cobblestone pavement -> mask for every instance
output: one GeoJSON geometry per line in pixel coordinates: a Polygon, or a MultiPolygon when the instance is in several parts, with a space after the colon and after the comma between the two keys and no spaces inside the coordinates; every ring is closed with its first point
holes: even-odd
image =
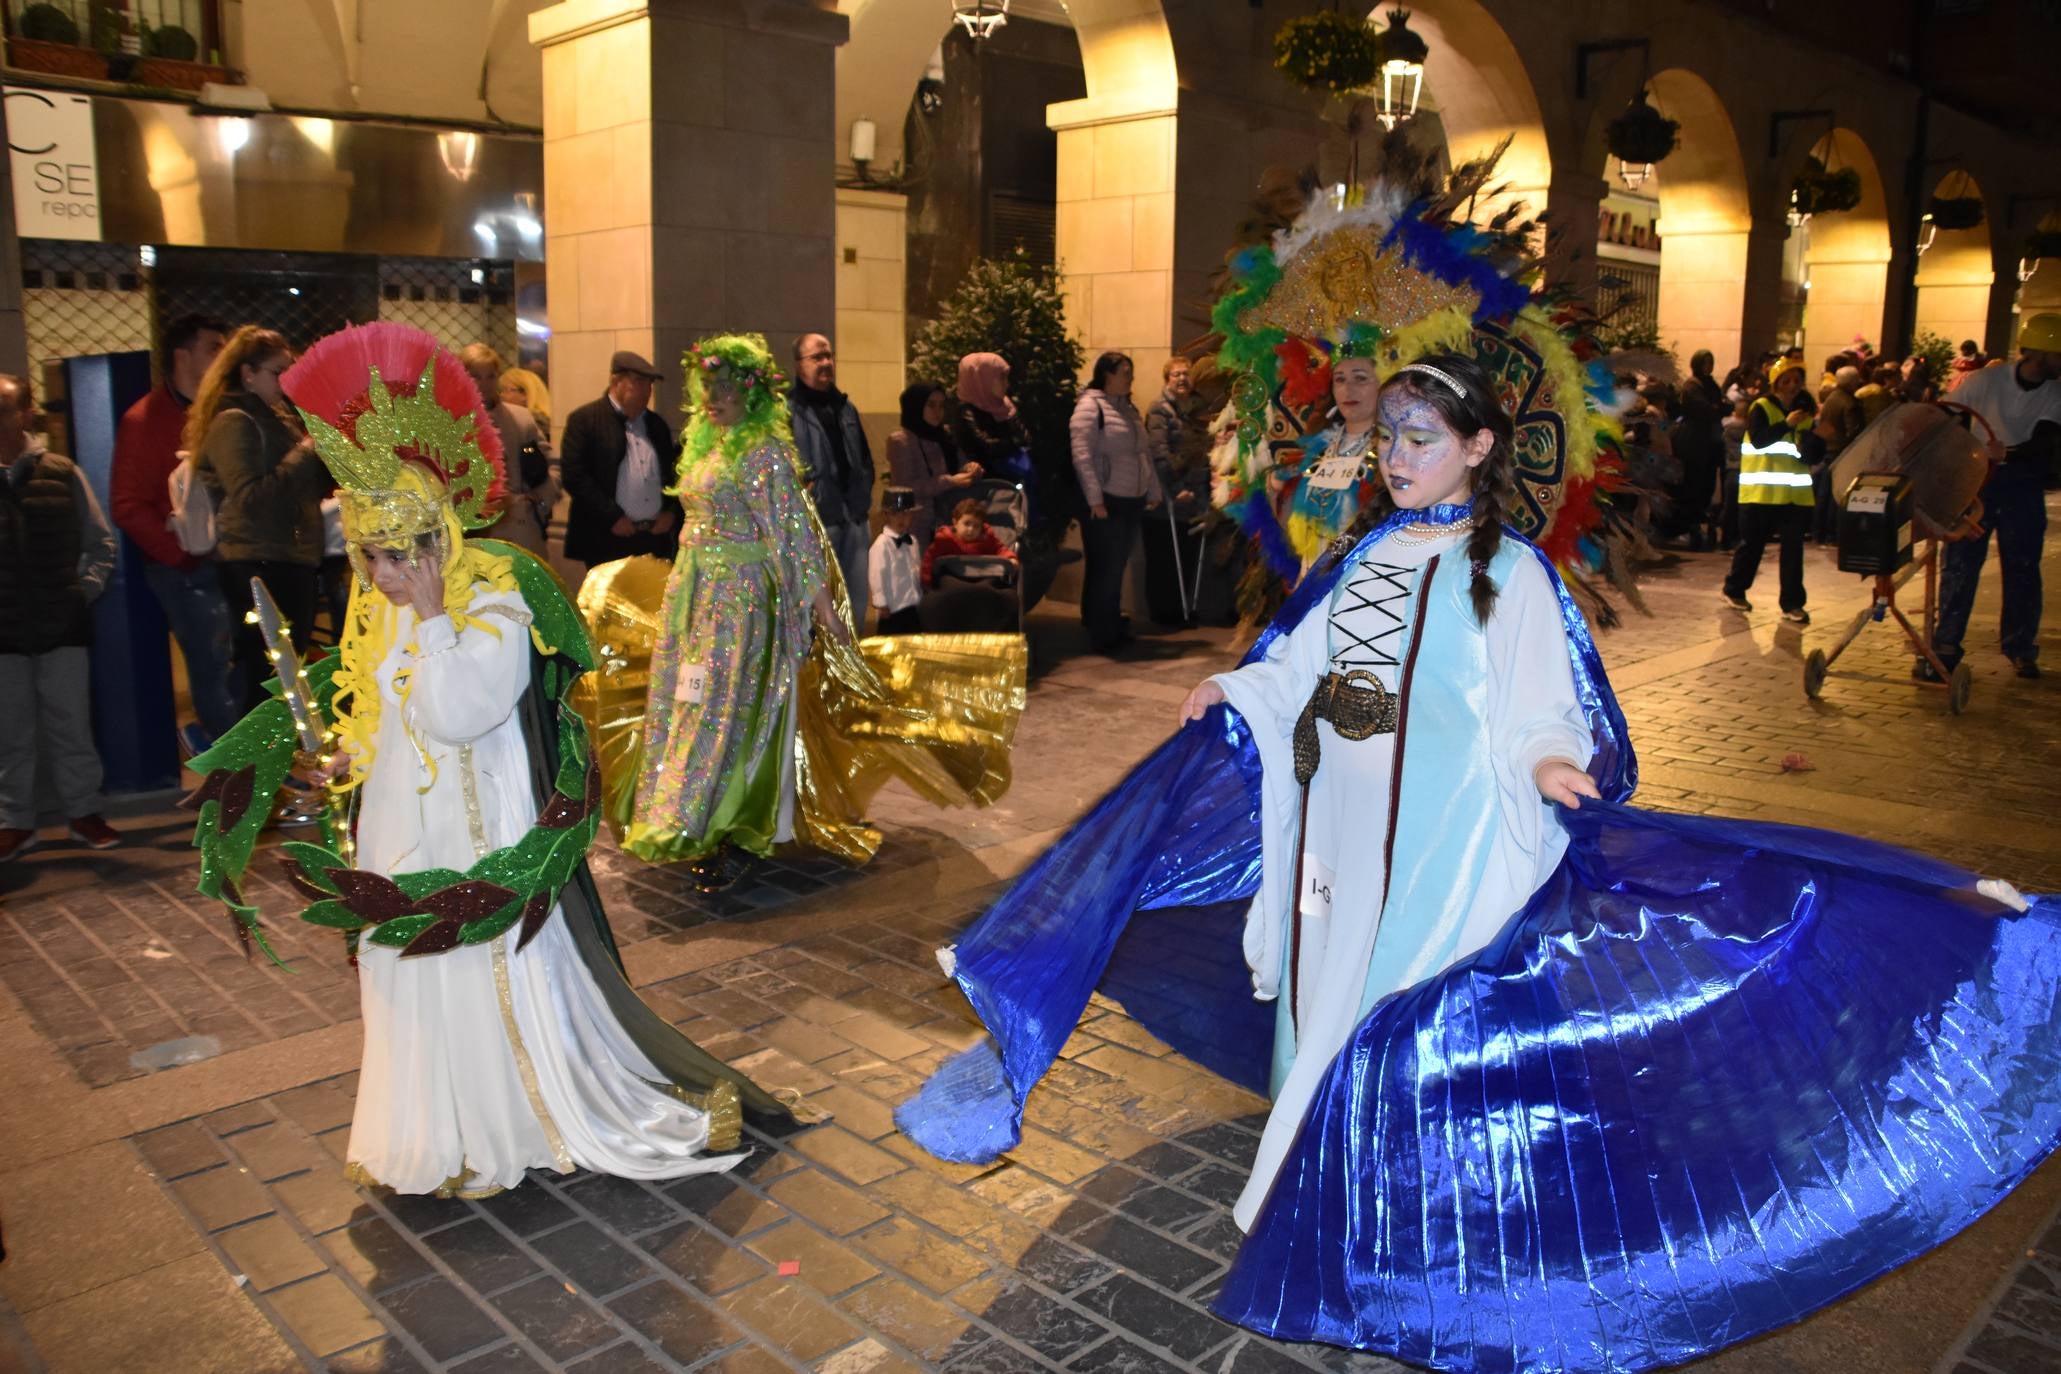
{"type": "MultiPolygon", "coordinates": [[[[1253,1151],[1264,1104],[1175,1055],[1100,996],[1029,1107],[1025,1145],[985,1170],[932,1161],[895,1132],[890,1110],[977,1032],[932,954],[1168,728],[1175,702],[1198,677],[1232,661],[1224,631],[1150,639],[1124,663],[1068,656],[1074,629],[1055,616],[1037,624],[1049,671],[1033,690],[1009,796],[983,813],[939,813],[897,793],[876,808],[890,840],[868,869],[785,857],[716,898],[604,849],[595,866],[634,981],[661,1012],[762,1082],[796,1089],[834,1119],[778,1139],[752,1133],[753,1156],[732,1173],[655,1186],[585,1175],[543,1176],[493,1200],[447,1201],[366,1193],[341,1177],[358,1053],[354,984],[324,932],[274,923],[293,973],[244,962],[224,918],[192,900],[179,813],[132,816],[129,849],[90,857],[54,845],[0,874],[0,1195],[11,1255],[0,1271],[0,1371],[580,1370],[867,1371],[1390,1371],[1402,1367],[1372,1356],[1267,1343],[1206,1313],[1238,1239],[1227,1212],[1253,1151]]],[[[1650,610],[1602,640],[1640,750],[1646,805],[1826,825],[1917,846],[2041,891],[2061,887],[2053,803],[2061,741],[2052,682],[2021,682],[1987,649],[1967,715],[1908,679],[1909,657],[1892,627],[1869,625],[1814,703],[1801,691],[1802,652],[1835,643],[1862,594],[1820,555],[1811,564],[1818,622],[1806,631],[1718,606],[1718,558],[1672,559],[1642,580],[1650,610]]],[[[1850,1370],[2012,1374],[2061,1367],[2061,1168],[2050,1165],[1963,1237],[1804,1323],[1697,1365],[1716,1374],[1850,1370]]],[[[269,878],[254,886],[270,910],[291,905],[269,878]]],[[[1994,634],[1993,587],[1971,638],[1994,634]]]]}

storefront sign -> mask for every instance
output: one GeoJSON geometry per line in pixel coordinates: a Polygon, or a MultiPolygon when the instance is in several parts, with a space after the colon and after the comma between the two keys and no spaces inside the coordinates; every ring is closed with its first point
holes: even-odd
{"type": "Polygon", "coordinates": [[[25,237],[101,241],[102,234],[91,96],[7,86],[0,91],[4,98],[17,234],[25,237]]]}

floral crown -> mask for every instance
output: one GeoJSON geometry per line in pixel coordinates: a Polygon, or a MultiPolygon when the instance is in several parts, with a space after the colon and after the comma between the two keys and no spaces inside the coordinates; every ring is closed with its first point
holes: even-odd
{"type": "Polygon", "coordinates": [[[759,336],[719,336],[691,344],[683,361],[693,390],[702,395],[713,385],[725,384],[747,390],[774,392],[788,380],[775,364],[759,336]]]}

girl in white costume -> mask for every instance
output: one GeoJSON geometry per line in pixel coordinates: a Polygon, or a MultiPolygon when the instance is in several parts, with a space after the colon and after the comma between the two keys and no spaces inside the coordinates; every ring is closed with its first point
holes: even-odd
{"type": "Polygon", "coordinates": [[[1556,592],[1535,558],[1506,559],[1500,586],[1491,571],[1511,479],[1511,423],[1473,360],[1445,355],[1400,369],[1383,388],[1366,358],[1343,357],[1334,366],[1334,400],[1349,427],[1374,417],[1373,453],[1388,498],[1368,515],[1418,510],[1426,519],[1394,529],[1340,575],[1326,614],[1309,614],[1260,661],[1201,683],[1182,704],[1182,720],[1199,719],[1210,706],[1227,702],[1250,723],[1266,767],[1263,885],[1246,928],[1246,954],[1262,996],[1279,996],[1271,1112],[1235,1219],[1249,1227],[1332,1060],[1373,1003],[1484,946],[1557,865],[1567,841],[1546,803],[1599,795],[1585,767],[1594,746],[1575,691],[1556,592]],[[1389,814],[1396,769],[1397,715],[1407,695],[1412,613],[1435,562],[1443,562],[1446,591],[1465,575],[1468,609],[1482,624],[1490,670],[1480,762],[1493,771],[1499,823],[1473,889],[1447,905],[1444,924],[1381,943],[1388,887],[1413,881],[1412,855],[1396,856],[1371,828],[1389,814]],[[1334,681],[1343,712],[1305,714],[1321,682],[1334,681]],[[1297,752],[1315,753],[1306,789],[1297,787],[1297,752]],[[1358,710],[1370,732],[1345,719],[1358,710]],[[1300,724],[1306,745],[1291,744],[1300,724]]]}
{"type": "Polygon", "coordinates": [[[369,325],[322,340],[282,379],[340,484],[345,536],[356,579],[329,702],[340,744],[328,766],[339,794],[358,788],[355,859],[300,851],[301,879],[341,895],[331,903],[372,924],[353,935],[362,995],[365,1047],[346,1165],[352,1178],[405,1192],[480,1196],[519,1184],[529,1168],[659,1179],[725,1169],[737,1159],[740,1081],[760,1108],[764,1095],[703,1054],[641,1003],[627,986],[583,864],[565,851],[583,805],[550,788],[557,723],[569,645],[549,645],[532,624],[562,640],[579,635],[577,618],[549,575],[513,546],[466,539],[465,528],[490,521],[499,483],[496,444],[471,382],[426,334],[394,325],[369,325]],[[515,846],[538,831],[558,864],[518,864],[515,846]],[[401,939],[389,922],[434,914],[450,928],[401,939]],[[524,919],[493,934],[493,914],[519,902],[524,919]],[[405,901],[396,878],[427,875],[405,901]],[[551,797],[555,814],[540,822],[540,795],[551,797]],[[468,886],[479,895],[477,911],[464,906],[468,886]]]}

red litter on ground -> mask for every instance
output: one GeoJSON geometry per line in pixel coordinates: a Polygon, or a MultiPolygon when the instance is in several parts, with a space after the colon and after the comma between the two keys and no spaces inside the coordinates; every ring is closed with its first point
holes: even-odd
{"type": "Polygon", "coordinates": [[[1815,771],[1815,764],[1805,755],[1801,753],[1788,753],[1779,761],[1782,772],[1800,772],[1815,771]]]}
{"type": "Polygon", "coordinates": [[[801,1269],[800,1261],[788,1260],[779,1262],[777,1268],[777,1274],[782,1277],[790,1277],[798,1275],[801,1269]]]}

